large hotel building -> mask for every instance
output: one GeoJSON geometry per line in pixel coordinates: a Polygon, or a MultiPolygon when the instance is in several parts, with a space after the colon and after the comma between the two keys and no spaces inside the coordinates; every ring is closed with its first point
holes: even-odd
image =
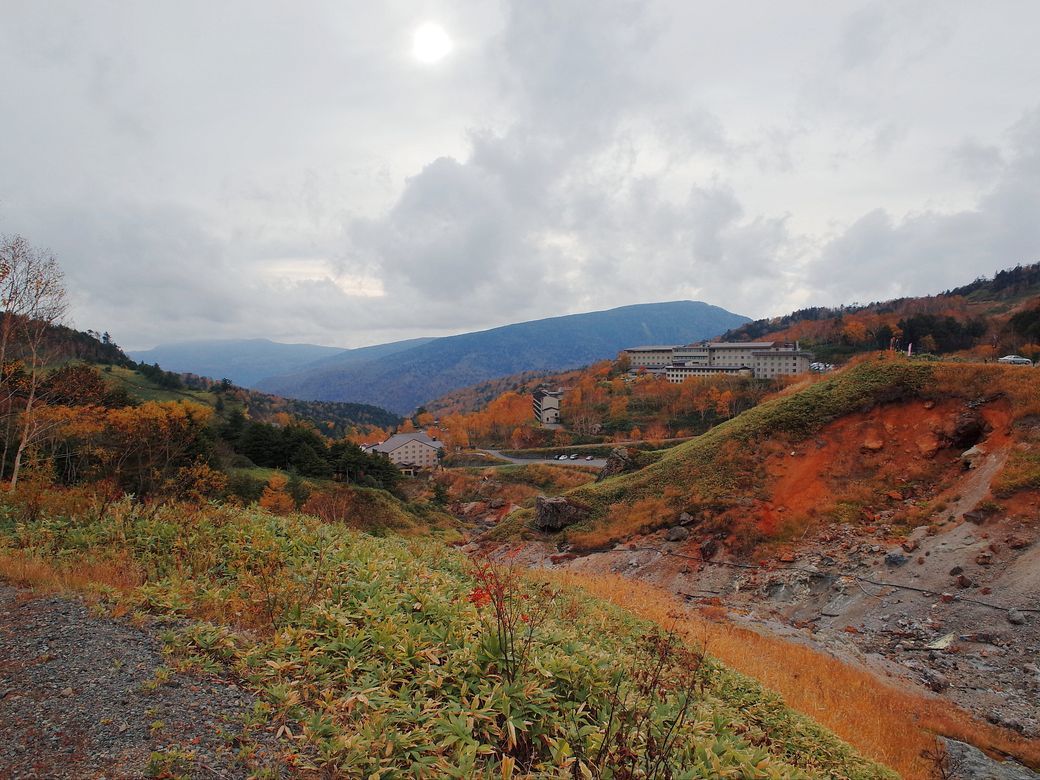
{"type": "Polygon", "coordinates": [[[798,343],[768,342],[703,342],[703,343],[679,346],[644,346],[625,349],[624,353],[629,359],[631,369],[642,369],[665,374],[669,381],[679,384],[688,377],[725,374],[748,375],[763,379],[809,372],[812,354],[799,348],[798,343]]]}

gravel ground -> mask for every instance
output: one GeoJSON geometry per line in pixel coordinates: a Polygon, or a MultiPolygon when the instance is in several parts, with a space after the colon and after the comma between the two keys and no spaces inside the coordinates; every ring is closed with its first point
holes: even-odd
{"type": "MultiPolygon", "coordinates": [[[[230,681],[173,674],[162,686],[148,686],[164,663],[159,641],[152,633],[115,620],[95,618],[81,602],[63,597],[31,598],[25,592],[0,584],[0,777],[15,780],[26,778],[139,778],[156,774],[153,752],[175,749],[194,753],[194,759],[183,762],[177,771],[193,778],[247,778],[251,771],[234,760],[243,738],[242,716],[252,707],[253,698],[230,681]]],[[[272,766],[272,736],[261,734],[258,764],[272,766]]]]}

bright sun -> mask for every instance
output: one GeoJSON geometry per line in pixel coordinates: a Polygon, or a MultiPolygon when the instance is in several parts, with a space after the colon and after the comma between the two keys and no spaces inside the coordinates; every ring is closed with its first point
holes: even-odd
{"type": "Polygon", "coordinates": [[[453,47],[451,39],[442,26],[433,22],[426,22],[418,27],[413,34],[413,45],[412,49],[413,55],[419,62],[426,64],[436,63],[450,53],[453,47]]]}

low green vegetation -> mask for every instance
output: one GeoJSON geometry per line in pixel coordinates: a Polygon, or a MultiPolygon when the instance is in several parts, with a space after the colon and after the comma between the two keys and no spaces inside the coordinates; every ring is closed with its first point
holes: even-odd
{"type": "MultiPolygon", "coordinates": [[[[125,499],[100,511],[29,516],[13,505],[0,507],[0,558],[7,571],[64,572],[92,573],[83,586],[109,605],[172,622],[166,638],[175,669],[232,673],[260,698],[251,719],[285,735],[285,760],[298,771],[361,777],[482,777],[889,778],[895,774],[866,760],[827,731],[786,708],[780,698],[620,609],[490,563],[476,563],[434,540],[381,539],[305,515],[275,516],[260,510],[168,504],[149,508],[125,499]]],[[[180,772],[191,765],[191,754],[173,756],[180,772]]],[[[171,756],[157,756],[154,763],[165,766],[171,756]]],[[[248,745],[239,755],[249,765],[248,745]]]]}

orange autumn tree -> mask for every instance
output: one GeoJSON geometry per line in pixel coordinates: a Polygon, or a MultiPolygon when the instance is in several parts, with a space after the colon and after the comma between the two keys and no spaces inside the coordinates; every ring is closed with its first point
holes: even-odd
{"type": "Polygon", "coordinates": [[[295,506],[294,499],[285,491],[289,481],[285,475],[275,473],[271,476],[260,498],[259,505],[274,514],[283,515],[288,514],[294,510],[295,506]]]}

